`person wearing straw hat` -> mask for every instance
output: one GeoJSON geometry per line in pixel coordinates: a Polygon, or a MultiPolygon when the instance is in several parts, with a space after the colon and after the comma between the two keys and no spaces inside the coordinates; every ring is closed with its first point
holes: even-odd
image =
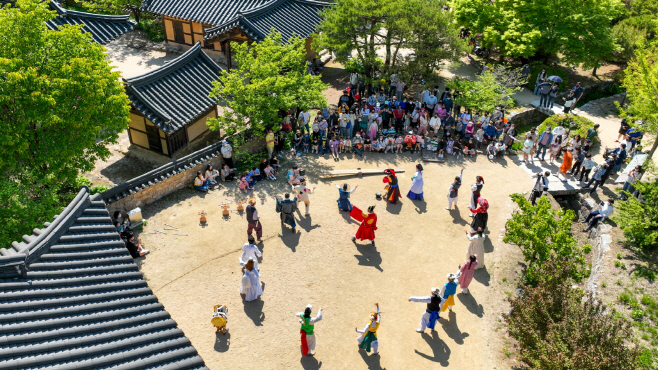
{"type": "Polygon", "coordinates": [[[358,347],[366,350],[366,352],[370,352],[372,346],[375,355],[379,355],[379,343],[377,335],[377,331],[380,325],[381,320],[381,316],[380,309],[378,303],[374,303],[377,309],[376,312],[370,312],[370,322],[365,326],[363,330],[355,329],[356,332],[361,334],[357,339],[358,347]]]}
{"type": "Polygon", "coordinates": [[[440,292],[440,288],[436,287],[432,287],[430,296],[413,296],[408,299],[410,302],[427,303],[427,307],[426,310],[421,317],[420,326],[421,327],[415,330],[420,333],[424,332],[427,327],[434,331],[436,322],[440,317],[439,315],[443,301],[440,292]]]}
{"type": "Polygon", "coordinates": [[[256,233],[256,237],[259,242],[262,242],[262,224],[260,223],[258,211],[255,207],[256,202],[255,198],[251,197],[248,201],[248,204],[246,208],[246,215],[248,223],[248,228],[247,233],[250,237],[253,231],[257,232],[256,233]]]}
{"type": "Polygon", "coordinates": [[[321,307],[316,317],[311,317],[312,305],[308,304],[303,312],[297,313],[296,316],[300,318],[301,327],[300,331],[301,337],[302,355],[314,356],[315,353],[316,341],[314,329],[314,324],[319,321],[323,319],[322,313],[323,309],[321,307]]]}
{"type": "Polygon", "coordinates": [[[454,300],[454,296],[456,293],[457,284],[455,281],[457,277],[455,273],[450,273],[446,275],[448,282],[443,285],[439,293],[443,300],[441,307],[441,312],[448,310],[452,313],[452,307],[455,303],[454,300]]]}
{"type": "Polygon", "coordinates": [[[338,185],[336,185],[339,191],[339,198],[337,201],[339,210],[351,212],[353,207],[349,200],[351,193],[355,191],[358,185],[351,189],[347,183],[344,183],[342,187],[338,185]]]}

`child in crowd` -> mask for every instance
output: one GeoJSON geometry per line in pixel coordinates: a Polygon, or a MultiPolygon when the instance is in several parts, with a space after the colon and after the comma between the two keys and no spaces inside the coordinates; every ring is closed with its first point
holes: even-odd
{"type": "Polygon", "coordinates": [[[309,134],[306,131],[302,141],[303,147],[303,151],[304,153],[308,153],[309,152],[310,138],[309,134]]]}
{"type": "Polygon", "coordinates": [[[429,141],[427,145],[427,149],[432,152],[434,152],[434,155],[437,155],[438,143],[439,143],[437,135],[433,135],[431,139],[429,141]]]}
{"type": "Polygon", "coordinates": [[[442,137],[438,144],[437,150],[438,152],[438,157],[440,158],[444,158],[445,153],[447,144],[446,139],[445,137],[442,137]]]}
{"type": "Polygon", "coordinates": [[[390,150],[393,154],[395,146],[395,140],[390,134],[386,139],[385,145],[385,149],[384,153],[386,153],[390,150]]]}
{"type": "Polygon", "coordinates": [[[352,151],[352,143],[350,138],[348,137],[344,140],[343,144],[344,152],[351,153],[352,151]]]}
{"type": "Polygon", "coordinates": [[[481,148],[483,144],[484,138],[484,130],[481,126],[476,132],[475,134],[476,144],[476,148],[481,148]]]}
{"type": "Polygon", "coordinates": [[[411,150],[412,155],[414,152],[414,148],[416,140],[416,136],[410,131],[408,135],[405,136],[404,141],[406,145],[406,150],[411,150]]]}
{"type": "Polygon", "coordinates": [[[459,140],[455,140],[452,149],[453,155],[456,155],[459,159],[462,155],[463,146],[462,144],[459,140]]]}
{"type": "Polygon", "coordinates": [[[259,181],[263,180],[263,176],[262,176],[260,171],[259,168],[255,167],[252,167],[250,174],[253,180],[258,181],[259,181]]]}
{"type": "Polygon", "coordinates": [[[488,145],[486,149],[486,153],[489,159],[494,159],[494,158],[496,154],[494,143],[492,140],[488,145]]]}
{"type": "Polygon", "coordinates": [[[476,152],[474,148],[474,143],[472,143],[472,138],[471,141],[465,145],[464,146],[463,152],[464,156],[473,156],[477,153],[476,152]]]}
{"type": "Polygon", "coordinates": [[[470,138],[474,135],[475,127],[473,121],[469,121],[465,128],[465,136],[466,138],[470,138]]]}
{"type": "Polygon", "coordinates": [[[447,133],[448,138],[446,144],[446,148],[445,152],[449,155],[453,154],[454,156],[453,149],[455,143],[454,139],[448,134],[447,133]]]}
{"type": "Polygon", "coordinates": [[[369,136],[366,135],[363,143],[364,147],[363,149],[364,151],[367,150],[371,152],[372,152],[372,141],[369,136]]]}
{"type": "Polygon", "coordinates": [[[495,147],[495,155],[496,157],[504,153],[506,149],[506,147],[503,141],[498,141],[500,142],[496,142],[495,147]]]}
{"type": "Polygon", "coordinates": [[[317,138],[314,138],[313,142],[312,140],[312,153],[316,153],[317,155],[318,151],[319,143],[317,138]]]}
{"type": "Polygon", "coordinates": [[[396,153],[400,153],[403,149],[403,140],[402,136],[396,134],[394,142],[395,152],[396,153]]]}
{"type": "Polygon", "coordinates": [[[340,140],[339,138],[339,145],[338,150],[339,148],[339,153],[344,153],[344,142],[345,140],[341,138],[340,140]]]}
{"type": "Polygon", "coordinates": [[[418,135],[416,135],[416,139],[415,150],[419,152],[421,151],[421,148],[424,148],[424,136],[418,135]]]}
{"type": "Polygon", "coordinates": [[[330,144],[331,153],[335,160],[339,160],[339,150],[340,142],[338,138],[338,136],[333,136],[330,141],[329,146],[330,144]]]}
{"type": "Polygon", "coordinates": [[[249,185],[246,175],[247,174],[243,174],[242,176],[241,174],[240,180],[238,185],[240,189],[244,191],[245,195],[246,194],[249,192],[247,191],[252,189],[249,185]]]}
{"type": "Polygon", "coordinates": [[[281,166],[278,158],[276,157],[278,156],[273,156],[271,160],[270,159],[270,164],[272,167],[276,176],[278,170],[281,166]]]}
{"type": "Polygon", "coordinates": [[[275,172],[271,165],[269,164],[268,164],[265,169],[264,171],[267,178],[271,180],[276,180],[275,173],[275,172]]]}

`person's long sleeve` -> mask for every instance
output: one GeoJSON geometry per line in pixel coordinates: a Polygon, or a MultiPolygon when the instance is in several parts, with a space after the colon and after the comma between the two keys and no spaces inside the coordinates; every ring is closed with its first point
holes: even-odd
{"type": "Polygon", "coordinates": [[[424,303],[431,303],[431,297],[429,296],[413,296],[408,299],[413,302],[424,303]]]}

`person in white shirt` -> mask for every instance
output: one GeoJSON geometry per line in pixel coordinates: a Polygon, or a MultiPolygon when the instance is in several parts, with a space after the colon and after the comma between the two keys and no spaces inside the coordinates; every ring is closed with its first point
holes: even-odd
{"type": "Polygon", "coordinates": [[[375,356],[379,354],[379,343],[377,335],[377,331],[380,325],[381,319],[381,315],[378,303],[375,303],[377,310],[376,312],[370,312],[370,322],[365,326],[363,330],[355,329],[356,332],[361,334],[357,339],[358,347],[366,350],[366,352],[370,352],[370,348],[372,347],[375,356]]]}
{"type": "Polygon", "coordinates": [[[299,179],[300,184],[293,188],[299,200],[305,202],[305,216],[310,215],[309,210],[310,206],[310,202],[309,195],[314,193],[315,187],[311,189],[307,188],[305,179],[303,177],[299,179]]]}
{"type": "Polygon", "coordinates": [[[429,125],[431,129],[434,133],[437,133],[441,125],[441,121],[438,115],[433,115],[429,122],[429,125]]]}
{"type": "Polygon", "coordinates": [[[253,260],[255,270],[259,270],[258,257],[262,257],[262,254],[258,247],[255,244],[255,239],[252,235],[248,235],[248,242],[243,245],[242,250],[242,254],[239,258],[239,262],[240,266],[245,267],[249,260],[253,260]]]}
{"type": "Polygon", "coordinates": [[[232,158],[232,148],[230,144],[225,140],[222,141],[221,153],[223,157],[224,161],[229,167],[230,168],[234,168],[234,164],[232,158]]]}
{"type": "Polygon", "coordinates": [[[565,142],[564,137],[566,130],[563,125],[563,123],[561,123],[556,127],[554,128],[552,132],[553,134],[553,141],[554,143],[557,139],[557,137],[562,137],[562,142],[565,142]]]}
{"type": "Polygon", "coordinates": [[[614,209],[613,205],[615,200],[610,199],[609,201],[600,203],[600,209],[595,211],[590,212],[586,219],[581,222],[586,223],[590,223],[584,231],[585,233],[591,229],[596,227],[600,221],[604,221],[608,217],[611,215],[614,209]]]}

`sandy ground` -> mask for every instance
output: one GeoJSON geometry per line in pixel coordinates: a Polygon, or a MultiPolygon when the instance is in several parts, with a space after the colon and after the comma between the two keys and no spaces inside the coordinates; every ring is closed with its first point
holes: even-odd
{"type": "Polygon", "coordinates": [[[238,261],[240,248],[246,240],[246,222],[243,215],[232,213],[229,219],[223,219],[218,205],[228,199],[248,199],[233,183],[203,195],[186,188],[146,207],[143,212],[148,221],[145,231],[163,230],[165,223],[178,227],[186,236],[152,234],[142,236],[144,243],[152,252],[140,265],[151,287],[211,368],[250,369],[255,363],[244,360],[258,357],[258,368],[349,369],[455,368],[492,369],[491,360],[499,349],[488,347],[498,313],[492,310],[492,302],[501,300],[488,294],[496,258],[498,236],[511,209],[510,193],[528,190],[533,181],[510,161],[491,163],[481,156],[475,161],[451,158],[444,164],[425,164],[425,202],[414,202],[404,197],[399,205],[388,205],[375,199],[375,193],[383,191],[382,175],[322,182],[317,175],[329,169],[397,167],[408,171],[399,176],[402,193],[407,194],[418,156],[372,153],[363,160],[343,157],[340,162],[318,157],[304,157],[296,163],[306,168],[310,184],[318,187],[311,199],[311,217],[297,214],[298,232],[294,236],[289,228],[280,226],[272,196],[289,190],[281,180],[259,183],[252,195],[257,198],[264,230],[263,256],[261,270],[264,293],[262,300],[244,303],[238,292],[241,273],[238,261]],[[490,201],[489,237],[485,245],[487,269],[477,271],[471,287],[472,295],[457,295],[454,311],[441,320],[436,332],[415,333],[425,305],[407,302],[409,295],[428,295],[430,287],[446,283],[445,275],[464,262],[468,243],[464,232],[471,220],[467,209],[470,185],[477,174],[483,176],[486,182],[482,195],[490,201]],[[354,204],[362,208],[375,204],[379,220],[376,245],[350,242],[359,224],[337,210],[335,184],[345,182],[359,186],[351,198],[354,204]],[[325,319],[316,325],[318,345],[316,358],[301,357],[299,346],[299,324],[294,315],[311,302],[315,309],[324,308],[325,319]],[[354,328],[365,325],[375,302],[381,303],[382,325],[379,332],[382,355],[377,358],[357,349],[354,328]],[[212,306],[219,303],[228,305],[230,335],[215,335],[210,322],[212,306]],[[447,188],[464,164],[464,181],[458,210],[445,211],[447,188]],[[208,225],[200,226],[197,213],[204,210],[208,213],[208,225]]]}

